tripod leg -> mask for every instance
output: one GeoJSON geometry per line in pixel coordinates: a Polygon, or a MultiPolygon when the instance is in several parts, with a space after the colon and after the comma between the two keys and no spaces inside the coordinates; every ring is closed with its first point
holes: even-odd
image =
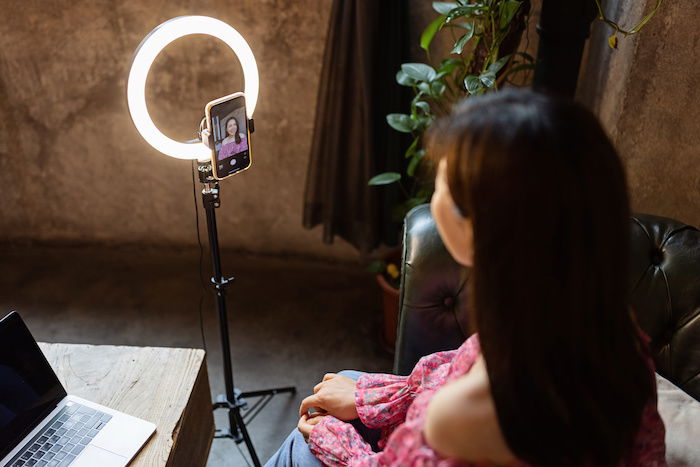
{"type": "Polygon", "coordinates": [[[262,467],[244,422],[241,416],[239,408],[235,406],[235,408],[229,410],[229,421],[232,427],[235,426],[240,432],[247,447],[253,463],[255,467],[262,467]]]}
{"type": "Polygon", "coordinates": [[[250,397],[273,396],[277,394],[288,392],[288,393],[295,394],[296,392],[296,387],[290,386],[289,387],[285,387],[270,389],[244,392],[240,394],[240,397],[245,398],[250,397]]]}

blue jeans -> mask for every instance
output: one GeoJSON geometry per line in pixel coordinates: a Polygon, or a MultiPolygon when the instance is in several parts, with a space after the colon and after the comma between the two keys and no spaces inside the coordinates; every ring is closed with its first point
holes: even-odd
{"type": "MultiPolygon", "coordinates": [[[[265,467],[322,467],[320,461],[311,453],[306,442],[300,432],[295,428],[286,439],[275,454],[266,462],[265,467]]],[[[370,429],[363,425],[358,418],[350,422],[358,432],[370,445],[375,452],[378,451],[377,445],[380,435],[380,430],[376,429],[370,429]]],[[[356,380],[364,373],[352,370],[345,370],[337,373],[356,380]]]]}

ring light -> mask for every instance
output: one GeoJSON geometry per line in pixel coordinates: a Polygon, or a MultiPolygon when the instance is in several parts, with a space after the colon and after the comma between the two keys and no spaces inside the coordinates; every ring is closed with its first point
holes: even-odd
{"type": "Polygon", "coordinates": [[[169,44],[179,38],[193,34],[203,34],[215,37],[226,43],[238,57],[243,70],[248,119],[252,118],[259,92],[259,78],[257,66],[253,53],[244,38],[231,26],[214,18],[202,16],[180,16],[167,21],[153,29],[142,41],[136,50],[128,78],[127,94],[129,111],[136,128],[146,141],[157,150],[169,156],[181,159],[207,159],[211,157],[211,150],[201,143],[182,143],[165,136],[154,124],[148,112],[145,96],[146,82],[151,65],[160,52],[169,44]]]}

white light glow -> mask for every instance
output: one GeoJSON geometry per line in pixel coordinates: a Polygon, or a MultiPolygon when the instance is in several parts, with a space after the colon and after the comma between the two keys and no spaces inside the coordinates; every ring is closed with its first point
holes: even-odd
{"type": "Polygon", "coordinates": [[[179,38],[193,34],[203,34],[215,37],[226,43],[237,56],[242,66],[244,76],[246,103],[248,118],[252,118],[259,92],[259,78],[257,65],[251,49],[243,37],[231,26],[214,18],[202,16],[184,16],[174,18],[161,24],[145,37],[135,52],[128,80],[127,96],[130,113],[135,126],[148,143],[162,153],[180,159],[198,159],[203,160],[211,158],[211,150],[201,143],[181,143],[165,136],[154,124],[148,112],[145,96],[145,87],[150,67],[160,52],[169,44],[179,38]]]}

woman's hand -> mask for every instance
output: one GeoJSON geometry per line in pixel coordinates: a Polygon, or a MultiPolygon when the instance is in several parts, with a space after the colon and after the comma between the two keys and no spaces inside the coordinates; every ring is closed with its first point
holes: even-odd
{"type": "Polygon", "coordinates": [[[314,394],[304,399],[301,404],[299,414],[303,418],[311,407],[322,410],[331,415],[343,421],[348,421],[358,418],[358,415],[355,404],[355,395],[356,383],[353,379],[337,374],[329,373],[324,376],[323,381],[314,387],[314,394]]]}
{"type": "Polygon", "coordinates": [[[324,415],[309,415],[305,413],[301,416],[297,427],[303,436],[304,440],[308,442],[308,439],[312,430],[324,417],[324,415]]]}

